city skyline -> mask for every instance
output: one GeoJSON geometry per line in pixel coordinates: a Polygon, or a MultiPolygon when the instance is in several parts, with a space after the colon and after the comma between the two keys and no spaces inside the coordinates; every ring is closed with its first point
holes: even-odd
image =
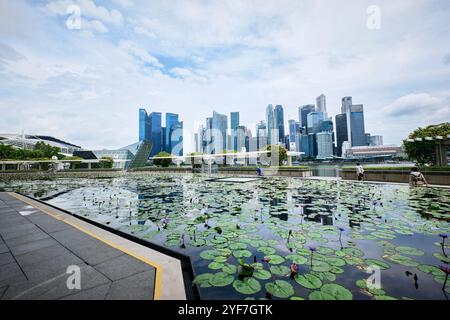
{"type": "Polygon", "coordinates": [[[298,106],[316,103],[316,98],[323,92],[326,96],[328,117],[340,114],[342,96],[351,95],[356,102],[364,104],[366,131],[383,135],[385,144],[399,144],[414,128],[450,119],[450,92],[447,85],[450,75],[450,44],[448,40],[450,4],[440,1],[379,1],[378,5],[381,10],[381,29],[371,29],[367,27],[369,1],[350,1],[344,13],[337,2],[286,1],[246,2],[238,4],[230,2],[174,2],[170,9],[158,2],[146,3],[129,0],[31,1],[18,0],[0,2],[0,121],[0,131],[57,136],[88,149],[117,148],[136,142],[136,108],[143,105],[150,111],[178,113],[184,122],[186,151],[194,149],[193,136],[198,126],[213,110],[229,116],[229,111],[240,111],[240,122],[254,129],[268,103],[283,105],[285,130],[289,119],[297,119],[298,106]],[[72,4],[81,6],[81,29],[67,28],[67,7],[72,4]]]}

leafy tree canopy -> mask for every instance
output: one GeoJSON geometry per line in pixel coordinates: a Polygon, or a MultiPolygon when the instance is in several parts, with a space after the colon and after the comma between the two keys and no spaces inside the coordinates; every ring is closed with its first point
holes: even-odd
{"type": "MultiPolygon", "coordinates": [[[[405,151],[407,154],[409,159],[416,162],[421,165],[428,164],[435,164],[436,160],[436,141],[428,141],[426,140],[410,142],[408,140],[404,140],[403,143],[405,151]]],[[[425,128],[420,128],[420,127],[409,134],[408,139],[442,136],[445,137],[450,134],[450,123],[449,122],[436,125],[431,125],[425,128]]]]}

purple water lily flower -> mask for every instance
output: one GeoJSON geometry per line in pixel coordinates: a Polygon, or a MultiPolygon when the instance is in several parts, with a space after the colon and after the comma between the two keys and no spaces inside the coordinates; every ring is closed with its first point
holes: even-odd
{"type": "Polygon", "coordinates": [[[444,239],[448,238],[448,235],[446,234],[439,234],[439,238],[440,237],[444,239]]]}
{"type": "Polygon", "coordinates": [[[340,227],[338,228],[340,232],[344,232],[346,230],[344,228],[340,227]]]}
{"type": "Polygon", "coordinates": [[[439,267],[440,269],[441,270],[448,275],[449,273],[450,275],[450,267],[448,266],[441,266],[439,267]]]}
{"type": "Polygon", "coordinates": [[[315,247],[311,246],[309,246],[309,250],[312,252],[315,252],[317,249],[315,247]]]}

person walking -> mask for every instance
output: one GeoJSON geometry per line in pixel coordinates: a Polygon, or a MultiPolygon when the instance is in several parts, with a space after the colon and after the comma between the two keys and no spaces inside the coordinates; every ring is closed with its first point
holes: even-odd
{"type": "Polygon", "coordinates": [[[428,185],[428,184],[424,176],[419,170],[420,169],[416,167],[412,167],[414,168],[411,168],[410,176],[409,180],[409,184],[412,186],[424,185],[428,185]]]}
{"type": "Polygon", "coordinates": [[[364,177],[364,170],[361,164],[359,163],[357,163],[356,168],[356,172],[358,181],[363,181],[364,177]]]}

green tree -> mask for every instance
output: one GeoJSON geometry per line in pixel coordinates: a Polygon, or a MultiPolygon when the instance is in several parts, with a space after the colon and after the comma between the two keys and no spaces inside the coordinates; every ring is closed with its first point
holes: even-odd
{"type": "Polygon", "coordinates": [[[113,166],[113,158],[109,157],[102,157],[101,159],[106,161],[101,161],[100,164],[101,168],[107,169],[111,169],[113,166]]]}
{"type": "Polygon", "coordinates": [[[50,158],[54,156],[57,156],[60,151],[60,148],[56,147],[54,147],[41,141],[40,141],[36,143],[34,147],[34,151],[41,157],[50,158]]]}
{"type": "MultiPolygon", "coordinates": [[[[278,158],[279,164],[280,166],[284,163],[282,162],[287,160],[287,151],[283,146],[277,145],[268,145],[265,150],[268,151],[272,151],[267,154],[267,156],[270,158],[272,156],[272,152],[274,152],[276,157],[277,153],[278,154],[278,158]]],[[[273,165],[275,164],[270,164],[273,165]]]]}
{"type": "Polygon", "coordinates": [[[410,133],[407,139],[403,141],[403,145],[406,153],[411,161],[416,161],[419,165],[430,164],[435,164],[436,160],[436,150],[435,141],[430,141],[426,140],[410,142],[408,139],[422,138],[429,137],[441,136],[445,137],[450,134],[450,123],[443,123],[438,125],[431,125],[425,128],[419,128],[410,133]]]}
{"type": "Polygon", "coordinates": [[[154,157],[153,162],[155,165],[163,167],[167,167],[172,163],[172,159],[170,158],[165,158],[167,157],[171,157],[172,155],[166,152],[162,151],[163,152],[160,152],[154,157]],[[158,159],[158,158],[162,158],[163,159],[158,159]]]}

